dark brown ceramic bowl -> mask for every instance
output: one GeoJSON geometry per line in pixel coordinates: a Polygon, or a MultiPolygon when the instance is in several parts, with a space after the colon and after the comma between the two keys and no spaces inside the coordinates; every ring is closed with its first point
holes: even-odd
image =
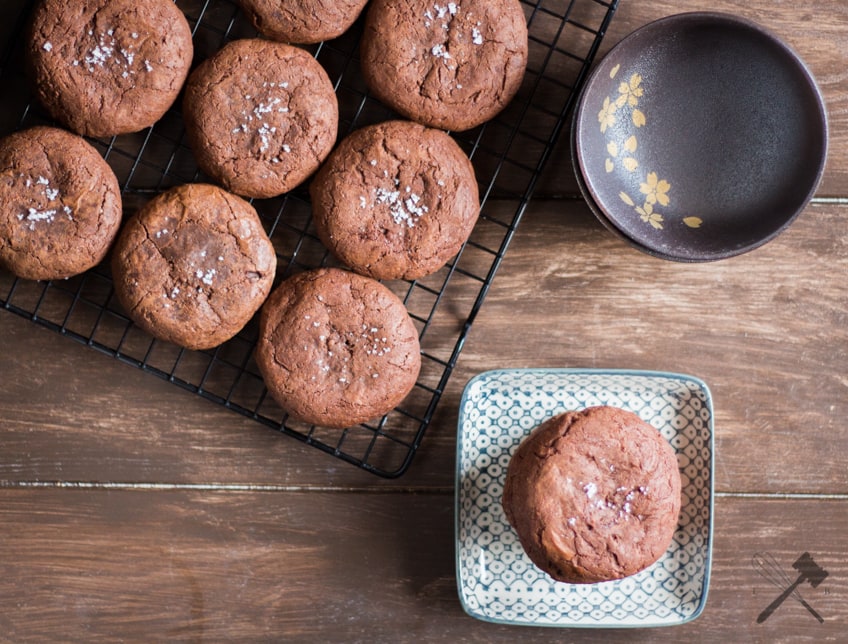
{"type": "Polygon", "coordinates": [[[665,259],[681,261],[710,261],[737,255],[763,245],[787,227],[807,205],[821,180],[827,153],[827,120],[823,101],[814,79],[800,58],[785,44],[757,24],[735,16],[716,13],[685,13],[655,21],[628,35],[607,54],[588,79],[575,112],[572,143],[578,181],[590,206],[604,224],[642,250],[665,259]]]}

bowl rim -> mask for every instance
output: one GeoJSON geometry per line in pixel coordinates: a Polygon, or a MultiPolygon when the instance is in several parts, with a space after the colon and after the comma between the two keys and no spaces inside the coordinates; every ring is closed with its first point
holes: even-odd
{"type": "Polygon", "coordinates": [[[728,12],[712,11],[693,11],[672,14],[650,21],[624,36],[598,61],[588,76],[579,95],[572,117],[570,143],[573,169],[579,189],[591,211],[606,228],[639,250],[659,258],[687,263],[715,261],[740,255],[760,247],[784,232],[807,207],[821,185],[828,158],[830,142],[830,130],[826,104],[820,88],[808,65],[792,47],[772,30],[749,18],[728,12]],[[821,129],[820,153],[814,179],[792,214],[770,233],[742,246],[724,249],[718,252],[682,253],[667,252],[647,245],[632,237],[616,221],[604,207],[586,175],[583,150],[581,145],[582,135],[579,125],[587,107],[587,98],[605,63],[614,54],[643,32],[660,28],[667,24],[683,23],[695,20],[707,20],[720,25],[743,27],[764,37],[778,48],[796,68],[806,82],[817,109],[814,115],[821,129]]]}

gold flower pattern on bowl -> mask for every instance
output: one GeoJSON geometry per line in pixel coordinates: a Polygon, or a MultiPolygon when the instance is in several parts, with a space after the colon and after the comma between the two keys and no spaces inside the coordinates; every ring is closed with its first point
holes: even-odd
{"type": "MultiPolygon", "coordinates": [[[[612,173],[618,164],[628,172],[643,172],[637,154],[639,147],[636,131],[648,124],[647,116],[638,107],[645,90],[642,76],[634,71],[627,80],[622,80],[618,85],[617,94],[605,97],[598,115],[601,133],[606,135],[607,141],[606,150],[608,154],[604,162],[606,173],[612,173]],[[613,126],[619,123],[619,119],[632,125],[634,130],[625,129],[623,135],[613,126]]],[[[651,170],[643,173],[644,180],[640,181],[638,201],[625,191],[620,192],[619,196],[621,200],[638,214],[641,220],[658,230],[663,229],[665,222],[663,212],[658,211],[658,207],[667,208],[671,205],[670,193],[671,185],[667,179],[661,178],[656,171],[651,170]]],[[[681,217],[681,223],[691,228],[699,228],[703,222],[698,216],[681,217]]],[[[615,80],[620,70],[621,65],[617,64],[609,71],[610,80],[615,80]]]]}
{"type": "Polygon", "coordinates": [[[571,148],[577,185],[590,210],[606,228],[642,251],[661,259],[689,262],[714,261],[749,252],[776,237],[806,208],[820,184],[827,156],[828,134],[826,104],[808,68],[791,48],[766,29],[739,16],[715,12],[685,12],[658,19],[637,29],[611,48],[587,79],[573,116],[571,148]]]}

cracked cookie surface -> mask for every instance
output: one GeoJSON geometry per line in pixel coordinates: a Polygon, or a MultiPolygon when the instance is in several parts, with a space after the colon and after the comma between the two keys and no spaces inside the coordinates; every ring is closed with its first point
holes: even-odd
{"type": "Polygon", "coordinates": [[[379,279],[416,279],[437,271],[457,252],[470,235],[479,213],[479,194],[471,162],[456,142],[447,133],[407,121],[390,121],[357,130],[343,140],[317,174],[310,187],[315,225],[320,239],[339,259],[356,272],[379,279]]]}
{"type": "Polygon", "coordinates": [[[38,126],[9,135],[0,142],[0,262],[19,277],[37,280],[60,279],[79,274],[98,264],[105,256],[117,233],[121,222],[122,206],[118,181],[110,167],[95,149],[81,137],[57,128],[38,126]]]}
{"type": "Polygon", "coordinates": [[[659,432],[632,412],[607,405],[558,415],[543,423],[521,442],[509,463],[502,500],[503,508],[530,560],[554,579],[571,583],[591,583],[622,578],[636,573],[652,564],[664,554],[675,534],[681,503],[681,479],[675,452],[659,432]]]}
{"type": "Polygon", "coordinates": [[[34,11],[27,42],[27,57],[34,93],[51,116],[79,134],[100,137],[136,132],[154,124],[176,100],[189,71],[193,53],[192,35],[187,20],[172,0],[43,0],[34,11]]]}
{"type": "Polygon", "coordinates": [[[519,90],[527,63],[528,35],[524,13],[518,0],[464,0],[453,2],[441,0],[373,0],[368,9],[361,46],[362,72],[368,86],[379,99],[406,117],[424,124],[448,130],[467,130],[489,120],[502,110],[519,90]]]}
{"type": "Polygon", "coordinates": [[[259,39],[244,39],[231,42],[199,66],[189,77],[184,98],[184,115],[187,133],[198,165],[205,173],[229,190],[246,197],[269,198],[288,192],[309,177],[329,154],[336,140],[338,127],[338,104],[333,87],[325,71],[312,55],[302,49],[290,45],[259,39]]]}
{"type": "Polygon", "coordinates": [[[258,31],[269,38],[283,42],[303,44],[312,44],[340,36],[356,21],[368,0],[288,0],[284,2],[277,0],[237,0],[238,5],[250,18],[258,31]]]}
{"type": "Polygon", "coordinates": [[[379,418],[397,406],[412,389],[417,379],[421,362],[418,333],[402,302],[386,287],[375,280],[337,268],[307,270],[287,279],[269,296],[260,316],[260,335],[256,350],[256,360],[270,393],[280,406],[294,418],[315,425],[343,428],[379,418]]]}
{"type": "Polygon", "coordinates": [[[250,204],[218,187],[204,184],[189,184],[174,188],[155,197],[126,223],[115,246],[112,261],[112,269],[115,292],[120,303],[136,324],[155,337],[192,349],[207,349],[219,345],[239,332],[263,303],[271,289],[276,267],[276,254],[256,212],[250,204]]]}

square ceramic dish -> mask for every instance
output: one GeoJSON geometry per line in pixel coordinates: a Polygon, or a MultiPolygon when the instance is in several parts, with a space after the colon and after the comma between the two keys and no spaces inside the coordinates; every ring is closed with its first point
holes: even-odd
{"type": "Polygon", "coordinates": [[[655,372],[555,369],[518,369],[485,372],[473,378],[465,388],[459,408],[456,487],[456,558],[458,591],[464,609],[469,615],[486,621],[520,625],[572,627],[651,627],[681,624],[696,618],[703,610],[707,596],[711,560],[713,504],[713,414],[710,392],[704,382],[690,376],[655,372]],[[508,462],[521,440],[535,427],[555,414],[596,405],[611,405],[632,411],[658,429],[678,453],[683,497],[678,526],[672,544],[660,560],[646,570],[622,580],[583,585],[556,582],[538,569],[524,552],[500,505],[508,462]]]}

